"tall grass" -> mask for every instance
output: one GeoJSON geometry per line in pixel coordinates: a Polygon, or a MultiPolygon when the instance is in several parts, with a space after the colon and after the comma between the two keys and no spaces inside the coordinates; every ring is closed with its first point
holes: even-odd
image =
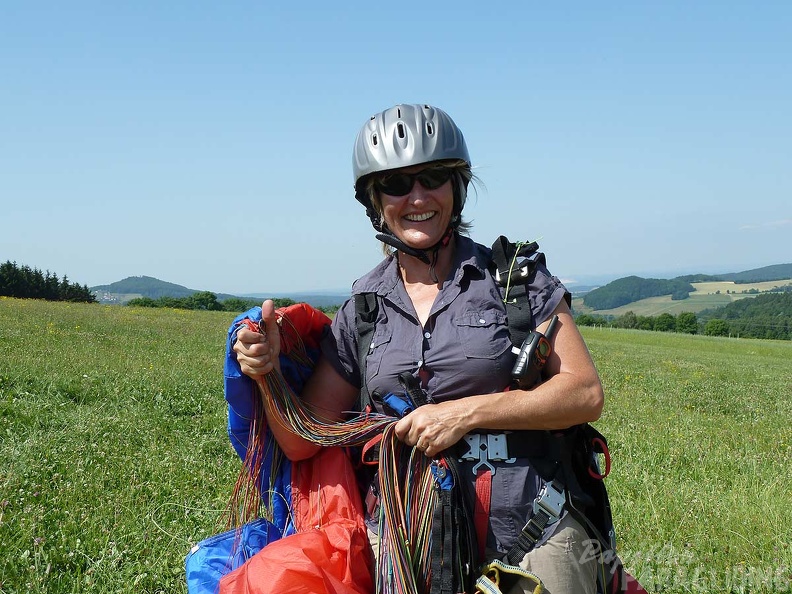
{"type": "Polygon", "coordinates": [[[216,531],[218,516],[226,501],[238,467],[226,437],[222,377],[223,337],[233,315],[2,299],[0,303],[0,539],[0,592],[184,592],[183,560],[192,543],[216,531]]]}
{"type": "Polygon", "coordinates": [[[586,329],[585,335],[607,390],[606,413],[599,424],[608,437],[615,467],[608,481],[623,558],[650,592],[792,592],[792,342],[729,339],[624,330],[586,329]]]}
{"type": "MultiPolygon", "coordinates": [[[[233,314],[0,299],[0,593],[184,592],[183,558],[193,543],[219,530],[218,519],[230,493],[240,463],[228,444],[222,386],[224,335],[233,314]]],[[[792,343],[720,339],[670,334],[585,328],[585,335],[607,388],[606,413],[597,425],[608,437],[615,467],[608,480],[623,559],[650,592],[792,592],[792,496],[789,491],[792,453],[792,343]]]]}

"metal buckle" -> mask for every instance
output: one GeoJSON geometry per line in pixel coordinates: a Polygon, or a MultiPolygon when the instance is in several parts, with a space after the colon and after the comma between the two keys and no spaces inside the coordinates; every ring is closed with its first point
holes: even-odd
{"type": "Polygon", "coordinates": [[[463,437],[469,449],[458,459],[470,461],[479,460],[472,470],[473,474],[476,475],[478,470],[482,465],[488,467],[493,475],[497,471],[490,461],[501,461],[507,463],[514,463],[517,458],[510,458],[508,454],[508,449],[506,433],[500,433],[496,434],[468,434],[463,437]]]}
{"type": "Polygon", "coordinates": [[[563,507],[566,502],[565,489],[557,487],[555,482],[547,482],[542,487],[533,503],[533,510],[535,514],[541,510],[550,517],[546,525],[551,525],[559,520],[563,510],[563,507]]]}

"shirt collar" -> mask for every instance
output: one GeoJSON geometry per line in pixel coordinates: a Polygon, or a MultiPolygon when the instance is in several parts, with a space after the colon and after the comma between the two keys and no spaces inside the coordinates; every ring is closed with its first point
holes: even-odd
{"type": "MultiPolygon", "coordinates": [[[[456,250],[454,266],[455,273],[452,282],[460,286],[466,277],[477,278],[483,278],[491,258],[488,248],[474,242],[471,238],[458,234],[456,238],[456,250]]],[[[369,293],[376,293],[382,296],[387,295],[393,291],[400,281],[398,262],[395,256],[388,256],[373,269],[354,283],[352,289],[352,294],[369,293]]]]}

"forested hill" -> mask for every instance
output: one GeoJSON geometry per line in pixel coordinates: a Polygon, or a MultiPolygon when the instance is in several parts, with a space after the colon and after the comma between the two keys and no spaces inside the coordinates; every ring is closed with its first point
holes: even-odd
{"type": "Polygon", "coordinates": [[[93,291],[103,291],[112,293],[131,294],[137,294],[155,299],[163,296],[178,297],[186,297],[196,292],[177,284],[167,282],[148,276],[135,276],[126,278],[108,285],[103,285],[92,287],[93,291]]]}
{"type": "Polygon", "coordinates": [[[780,264],[734,273],[730,273],[718,275],[712,275],[696,274],[676,277],[674,280],[679,280],[687,282],[731,281],[737,284],[745,283],[764,282],[789,279],[792,278],[792,263],[780,264]]]}
{"type": "Polygon", "coordinates": [[[736,336],[771,339],[792,339],[792,292],[756,295],[754,298],[738,300],[715,310],[704,312],[700,316],[703,321],[712,320],[723,320],[727,322],[730,334],[736,336]]]}
{"type": "MultiPolygon", "coordinates": [[[[176,284],[164,281],[148,276],[133,276],[110,284],[90,287],[95,294],[108,293],[122,295],[137,295],[153,299],[164,297],[182,298],[191,296],[199,291],[176,284]]],[[[232,295],[217,294],[217,299],[223,299],[233,297],[232,295]]]]}
{"type": "Polygon", "coordinates": [[[695,288],[688,282],[676,279],[669,280],[661,279],[647,279],[636,276],[623,277],[603,286],[588,292],[583,299],[585,305],[595,310],[602,310],[611,309],[646,298],[665,295],[671,295],[673,299],[685,299],[695,288]]]}

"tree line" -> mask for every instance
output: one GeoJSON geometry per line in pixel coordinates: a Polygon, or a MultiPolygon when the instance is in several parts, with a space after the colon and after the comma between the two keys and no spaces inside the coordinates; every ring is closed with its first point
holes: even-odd
{"type": "Polygon", "coordinates": [[[0,265],[0,296],[19,298],[43,299],[53,301],[63,301],[95,303],[97,299],[88,286],[70,282],[66,275],[60,280],[56,274],[49,271],[43,272],[41,270],[24,265],[20,266],[15,262],[7,261],[0,265]]]}
{"type": "MultiPolygon", "coordinates": [[[[139,307],[166,308],[212,311],[224,311],[240,313],[256,306],[260,306],[262,300],[255,299],[230,298],[219,301],[215,293],[208,291],[200,291],[185,297],[162,297],[155,299],[147,297],[136,298],[127,302],[126,306],[139,307]]],[[[274,306],[278,308],[293,305],[297,302],[289,298],[273,298],[274,306]]],[[[338,310],[338,306],[316,308],[326,313],[332,313],[338,310]]]]}
{"type": "Polygon", "coordinates": [[[764,293],[751,298],[740,299],[715,310],[701,311],[701,317],[707,325],[712,321],[719,319],[728,326],[729,335],[735,336],[770,339],[792,340],[792,292],[782,292],[764,293]]]}
{"type": "Polygon", "coordinates": [[[698,316],[691,312],[683,312],[676,316],[666,313],[655,316],[641,316],[629,311],[620,316],[607,316],[591,314],[581,314],[574,317],[578,326],[597,326],[706,335],[785,340],[792,340],[792,292],[757,295],[757,297],[741,299],[719,308],[701,312],[698,316]]]}
{"type": "Polygon", "coordinates": [[[683,312],[676,316],[668,313],[664,313],[657,316],[639,316],[632,311],[628,311],[620,316],[588,314],[581,314],[575,317],[576,324],[580,326],[603,326],[607,327],[683,333],[698,334],[701,330],[696,314],[691,312],[683,312]]]}

